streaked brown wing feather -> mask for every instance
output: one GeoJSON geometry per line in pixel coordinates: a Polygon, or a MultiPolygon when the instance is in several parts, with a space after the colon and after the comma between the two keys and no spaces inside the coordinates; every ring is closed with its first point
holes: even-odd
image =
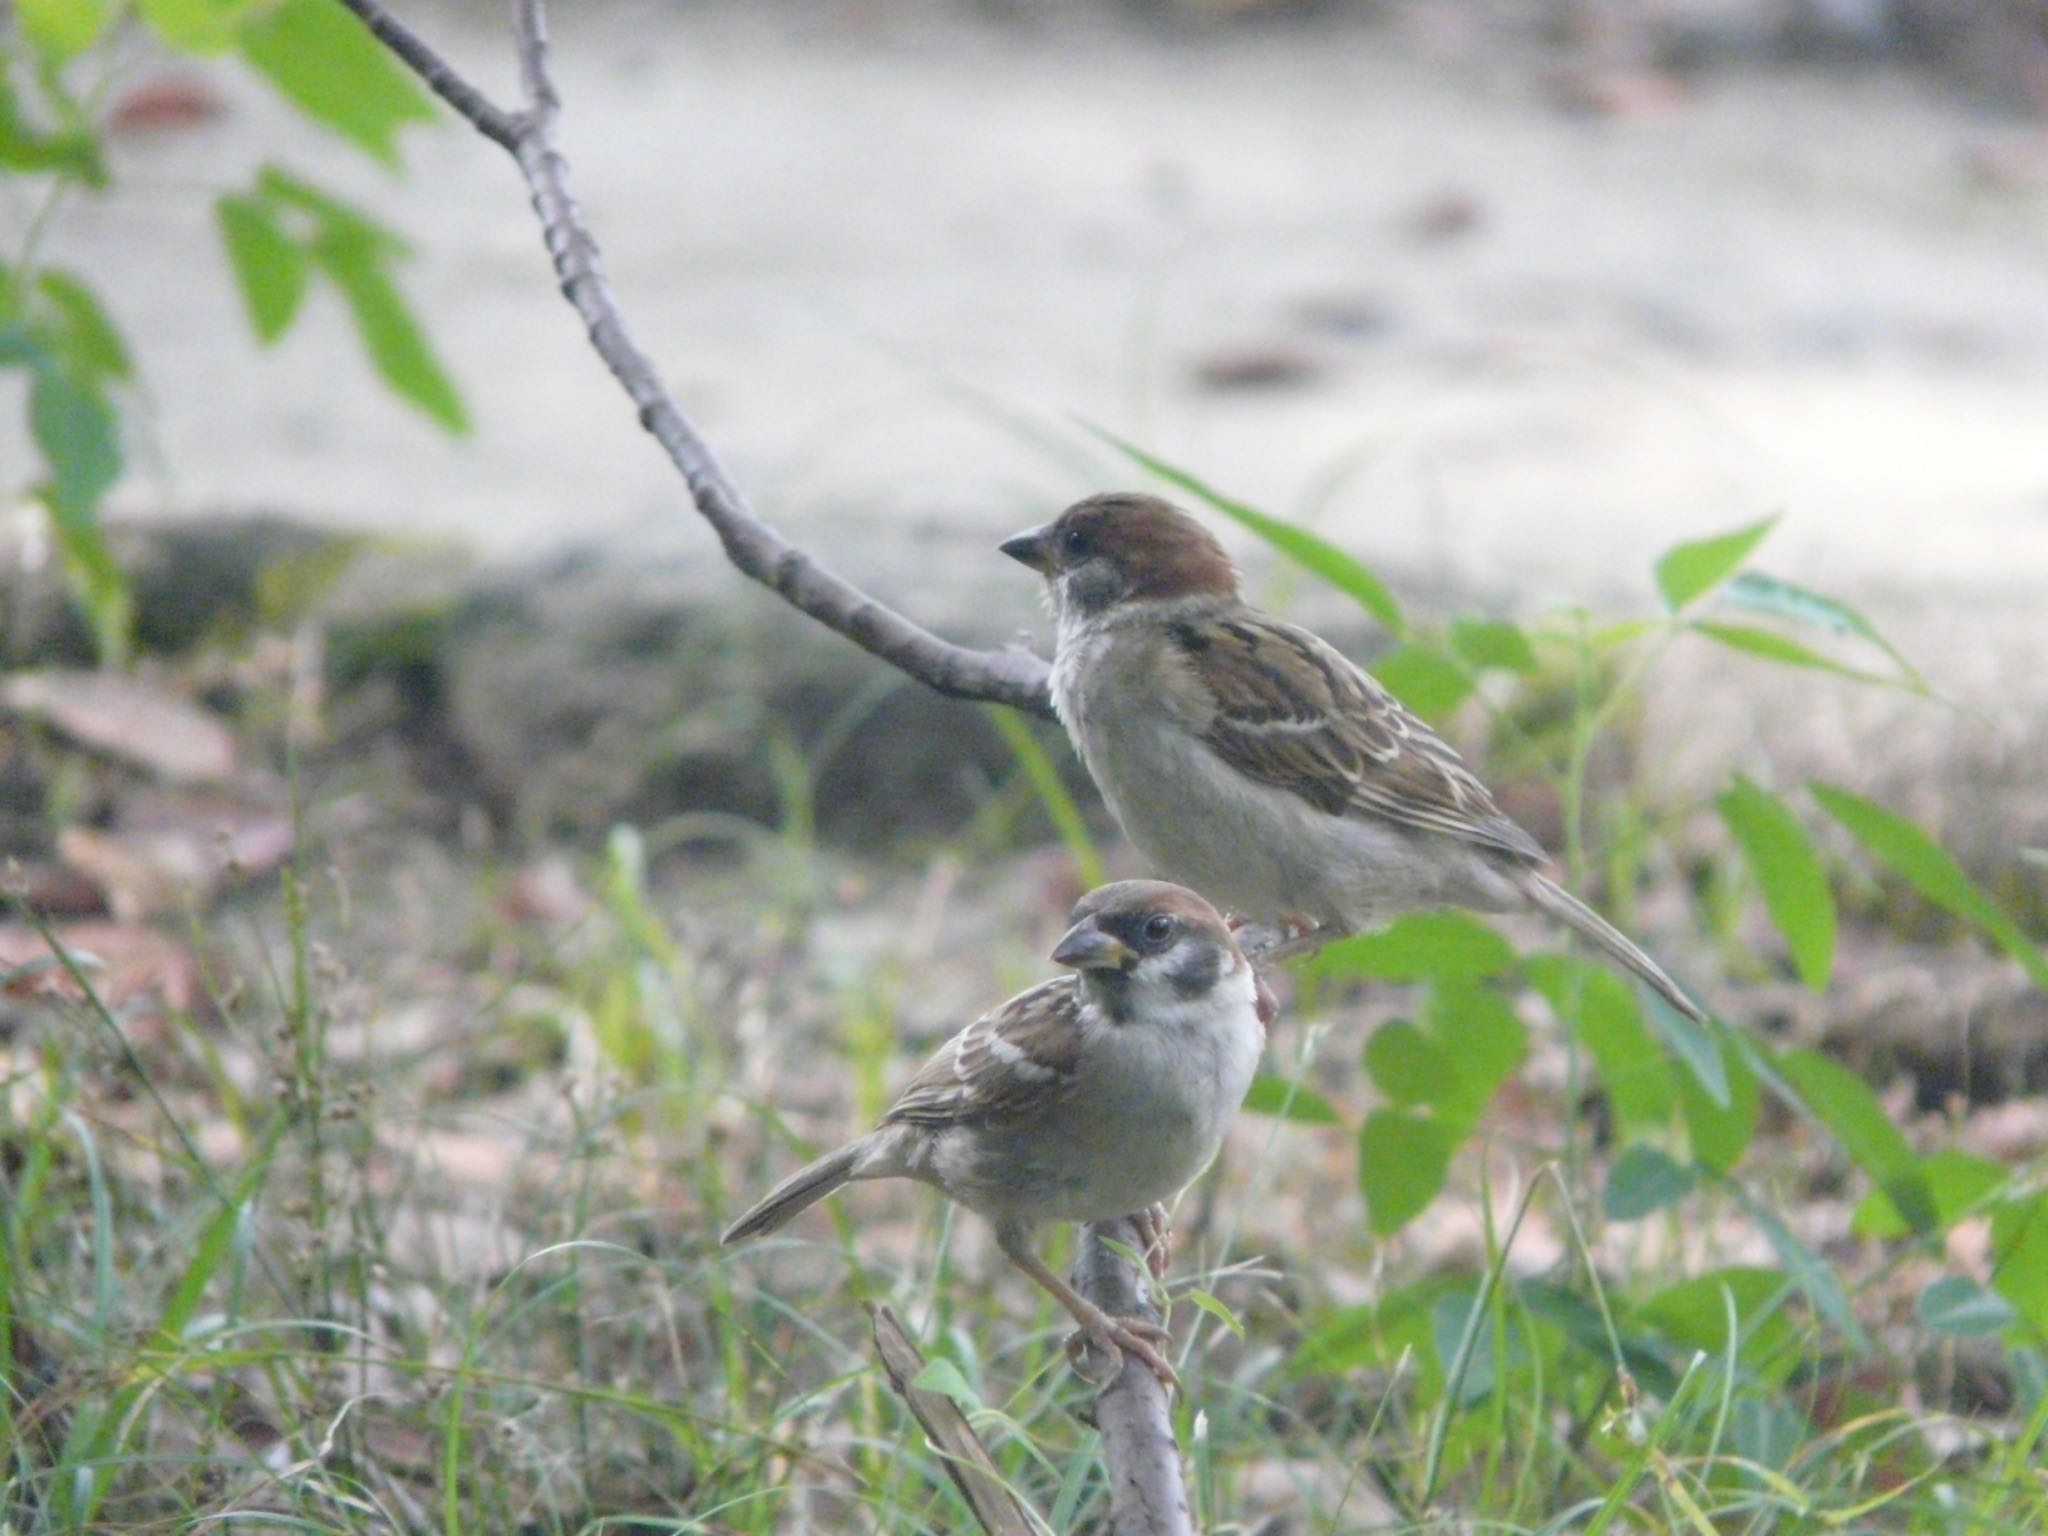
{"type": "Polygon", "coordinates": [[[1029,1118],[1066,1092],[1072,1085],[1080,1054],[1077,983],[1073,977],[1058,977],[1027,990],[980,1018],[945,1043],[905,1087],[884,1118],[885,1123],[909,1123],[935,1128],[964,1123],[1029,1118]]]}
{"type": "Polygon", "coordinates": [[[1371,817],[1459,838],[1534,865],[1547,861],[1539,845],[1500,811],[1485,786],[1465,767],[1455,751],[1377,682],[1329,645],[1301,628],[1246,611],[1205,624],[1178,626],[1172,635],[1180,655],[1215,705],[1203,740],[1239,773],[1293,794],[1331,815],[1371,817]]]}

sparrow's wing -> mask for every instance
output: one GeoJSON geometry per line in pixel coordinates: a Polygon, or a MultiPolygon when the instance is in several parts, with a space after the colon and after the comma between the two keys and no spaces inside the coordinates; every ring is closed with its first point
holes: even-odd
{"type": "Polygon", "coordinates": [[[943,1045],[902,1091],[883,1123],[908,1123],[936,1128],[957,1124],[1032,1118],[1072,1086],[1080,1057],[1081,1039],[1077,982],[1070,975],[1040,983],[978,1019],[943,1045]]]}
{"type": "Polygon", "coordinates": [[[1373,679],[1331,646],[1304,629],[1247,610],[1217,620],[1173,626],[1173,644],[1213,706],[1202,738],[1227,764],[1250,778],[1286,791],[1333,815],[1377,818],[1462,839],[1531,866],[1547,862],[1541,846],[1499,810],[1487,788],[1466,768],[1454,750],[1373,679]]]}

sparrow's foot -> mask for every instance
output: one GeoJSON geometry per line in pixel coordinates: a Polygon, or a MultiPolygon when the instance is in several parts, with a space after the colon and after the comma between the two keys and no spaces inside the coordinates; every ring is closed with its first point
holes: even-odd
{"type": "Polygon", "coordinates": [[[1134,1355],[1148,1366],[1168,1392],[1183,1390],[1179,1376],[1163,1351],[1172,1339],[1165,1327],[1138,1319],[1115,1317],[1099,1312],[1066,1340],[1066,1353],[1072,1367],[1085,1378],[1100,1385],[1113,1381],[1121,1370],[1124,1354],[1134,1355]],[[1083,1366],[1083,1355],[1092,1350],[1099,1350],[1109,1357],[1107,1372],[1099,1377],[1083,1366]]]}
{"type": "Polygon", "coordinates": [[[1163,1283],[1170,1264],[1171,1254],[1171,1217],[1163,1203],[1155,1203],[1130,1218],[1137,1231],[1148,1269],[1155,1281],[1163,1283]]]}

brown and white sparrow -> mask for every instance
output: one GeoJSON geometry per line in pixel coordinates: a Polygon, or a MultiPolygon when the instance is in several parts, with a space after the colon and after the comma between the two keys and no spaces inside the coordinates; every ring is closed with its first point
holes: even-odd
{"type": "Polygon", "coordinates": [[[876,1129],[790,1176],[725,1231],[725,1244],[777,1230],[804,1209],[851,1181],[897,1177],[928,1183],[992,1221],[1003,1252],[1066,1307],[1091,1343],[1137,1354],[1171,1386],[1176,1378],[1162,1351],[1164,1328],[1106,1314],[1045,1265],[1030,1245],[1035,1226],[1050,1219],[1092,1223],[1135,1214],[1163,1253],[1163,1209],[1213,1158],[1253,1079],[1272,1003],[1219,913],[1194,892],[1161,882],[1129,881],[1102,886],[1081,899],[1052,958],[1076,972],[1034,986],[972,1023],[945,1044],[907,1085],[876,1129]]]}
{"type": "Polygon", "coordinates": [[[1502,811],[1452,748],[1365,672],[1311,632],[1263,613],[1242,601],[1237,572],[1218,540],[1195,519],[1154,496],[1119,492],[1080,500],[1051,523],[1004,541],[1001,551],[1046,576],[1058,624],[1052,684],[1055,705],[1092,776],[1128,836],[1158,869],[1248,920],[1316,923],[1321,938],[1357,931],[1411,910],[1449,905],[1490,912],[1534,908],[1566,924],[1697,1021],[1705,1015],[1642,950],[1547,876],[1544,850],[1502,811]]]}

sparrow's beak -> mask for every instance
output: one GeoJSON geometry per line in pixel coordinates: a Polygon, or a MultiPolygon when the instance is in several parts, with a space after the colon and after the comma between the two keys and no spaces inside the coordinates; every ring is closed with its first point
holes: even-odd
{"type": "Polygon", "coordinates": [[[1002,542],[998,547],[1002,553],[1035,571],[1045,575],[1049,570],[1048,548],[1050,543],[1048,527],[1039,527],[1014,536],[1002,542]]]}
{"type": "Polygon", "coordinates": [[[1074,925],[1051,952],[1053,962],[1081,971],[1120,969],[1134,958],[1134,952],[1120,940],[1100,927],[1092,917],[1074,925]]]}

